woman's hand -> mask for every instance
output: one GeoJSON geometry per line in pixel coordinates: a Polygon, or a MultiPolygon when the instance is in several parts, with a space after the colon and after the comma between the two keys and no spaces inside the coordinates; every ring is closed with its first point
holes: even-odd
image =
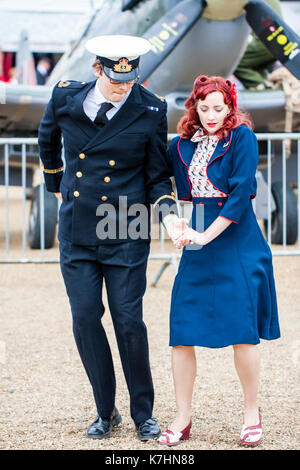
{"type": "Polygon", "coordinates": [[[188,226],[184,232],[183,232],[182,236],[177,239],[175,243],[176,248],[180,248],[188,244],[198,244],[202,246],[206,244],[207,242],[204,233],[200,233],[189,227],[188,226]]]}
{"type": "Polygon", "coordinates": [[[204,232],[200,233],[192,229],[187,227],[184,231],[181,237],[177,238],[175,246],[179,249],[189,243],[193,243],[198,244],[202,246],[206,245],[211,242],[217,237],[226,229],[233,223],[229,220],[219,215],[210,226],[204,232]]]}

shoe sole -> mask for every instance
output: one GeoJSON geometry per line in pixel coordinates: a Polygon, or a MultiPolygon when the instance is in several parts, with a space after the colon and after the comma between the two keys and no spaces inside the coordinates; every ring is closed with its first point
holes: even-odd
{"type": "Polygon", "coordinates": [[[100,436],[98,436],[86,435],[87,438],[92,439],[107,439],[111,437],[111,431],[116,427],[122,422],[122,418],[121,415],[118,415],[112,422],[112,426],[110,430],[106,433],[100,436]]]}
{"type": "Polygon", "coordinates": [[[160,437],[161,433],[158,434],[150,437],[146,437],[138,435],[137,436],[140,441],[145,441],[158,439],[160,437]]]}
{"type": "Polygon", "coordinates": [[[260,441],[256,441],[252,443],[250,442],[240,442],[240,445],[244,447],[255,447],[259,445],[261,443],[262,439],[258,440],[260,441]]]}
{"type": "Polygon", "coordinates": [[[184,439],[180,439],[180,440],[173,443],[161,442],[158,441],[158,444],[162,445],[166,445],[166,446],[170,447],[178,445],[182,442],[187,440],[190,438],[182,438],[184,439]]]}

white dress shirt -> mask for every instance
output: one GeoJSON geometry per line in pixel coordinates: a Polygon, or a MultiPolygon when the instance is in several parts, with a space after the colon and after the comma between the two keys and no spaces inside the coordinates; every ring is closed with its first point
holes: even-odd
{"type": "Polygon", "coordinates": [[[109,120],[114,116],[126,101],[131,91],[131,89],[125,97],[119,102],[112,102],[107,100],[102,94],[99,89],[98,80],[95,85],[88,93],[83,103],[83,108],[86,115],[93,121],[95,119],[100,106],[103,102],[107,102],[111,103],[114,107],[109,110],[106,115],[109,120]]]}

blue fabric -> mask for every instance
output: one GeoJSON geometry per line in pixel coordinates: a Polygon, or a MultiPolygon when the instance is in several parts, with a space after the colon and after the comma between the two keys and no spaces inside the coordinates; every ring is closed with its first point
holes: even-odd
{"type": "MultiPolygon", "coordinates": [[[[207,175],[214,187],[229,195],[228,203],[220,215],[238,224],[242,215],[250,200],[256,196],[256,191],[257,185],[255,175],[258,162],[258,148],[256,136],[251,129],[243,125],[241,125],[232,130],[226,138],[220,139],[216,148],[207,165],[207,175]]],[[[178,199],[183,200],[192,200],[191,191],[191,185],[188,175],[188,169],[197,145],[189,139],[184,139],[177,137],[172,140],[167,153],[169,159],[170,175],[174,175],[178,194],[178,199]]]]}
{"type": "MultiPolygon", "coordinates": [[[[99,240],[96,230],[97,224],[105,218],[103,212],[107,204],[112,205],[116,213],[116,223],[123,217],[122,210],[119,205],[119,197],[128,197],[128,204],[143,204],[150,215],[150,205],[158,201],[156,206],[160,221],[166,213],[177,211],[173,198],[166,153],[167,147],[167,104],[138,84],[134,85],[128,98],[122,107],[104,127],[100,128],[85,114],[82,104],[87,94],[97,81],[84,83],[69,81],[67,86],[55,86],[40,125],[38,141],[41,159],[45,169],[44,176],[47,190],[51,192],[61,192],[63,200],[59,216],[59,235],[77,245],[95,245],[99,243],[106,243],[110,244],[131,241],[129,236],[118,236],[109,238],[99,240]],[[61,137],[63,137],[65,154],[65,170],[59,171],[63,166],[61,155],[61,137]],[[77,178],[77,172],[82,172],[82,177],[77,178]],[[111,160],[115,162],[114,166],[109,165],[111,160]],[[95,214],[99,207],[101,214],[95,214]],[[74,191],[79,192],[75,198],[74,191]],[[84,154],[84,158],[80,158],[80,154],[84,154]],[[106,182],[107,176],[111,180],[106,182]]],[[[138,217],[130,217],[129,222],[138,217]]]]}
{"type": "Polygon", "coordinates": [[[103,279],[105,282],[109,309],[111,314],[125,377],[130,395],[130,403],[131,415],[135,423],[139,423],[152,416],[154,393],[149,361],[147,330],[142,317],[142,300],[146,286],[146,269],[149,252],[149,242],[145,240],[138,240],[126,243],[108,245],[86,246],[75,245],[59,237],[60,258],[61,268],[72,311],[74,336],[80,356],[92,386],[98,413],[103,419],[110,416],[115,405],[116,382],[112,357],[108,340],[102,324],[102,318],[104,314],[104,306],[102,300],[103,279]]]}
{"type": "MultiPolygon", "coordinates": [[[[170,322],[170,345],[194,345],[217,348],[235,344],[256,344],[260,342],[260,338],[270,340],[280,337],[275,286],[272,263],[272,255],[269,247],[262,234],[253,211],[250,199],[237,225],[233,223],[213,241],[203,247],[189,245],[184,248],[178,272],[174,284],[172,294],[170,322]]],[[[199,226],[203,225],[204,230],[231,204],[229,198],[194,198],[193,203],[192,227],[199,230],[199,226]],[[199,213],[200,202],[204,221],[198,220],[195,213],[199,213]]]]}

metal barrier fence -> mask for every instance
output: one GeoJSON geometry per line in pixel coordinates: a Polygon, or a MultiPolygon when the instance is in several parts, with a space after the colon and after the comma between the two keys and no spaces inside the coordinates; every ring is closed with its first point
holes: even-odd
{"type": "MultiPolygon", "coordinates": [[[[1,219],[4,224],[5,244],[4,257],[0,254],[0,263],[58,263],[58,259],[47,256],[48,233],[45,229],[51,205],[52,217],[52,224],[56,225],[58,213],[58,204],[54,195],[47,192],[42,181],[42,171],[38,156],[37,138],[0,138],[0,185],[4,185],[4,203],[0,201],[4,208],[4,218],[1,214],[1,219]],[[9,188],[16,185],[22,187],[22,255],[15,258],[10,258],[10,209],[9,188]],[[32,255],[38,251],[31,250],[28,256],[28,238],[36,244],[32,248],[40,248],[38,258],[32,255]],[[29,218],[29,228],[27,233],[27,216],[28,206],[26,202],[29,196],[27,191],[31,191],[31,206],[29,218]],[[34,170],[40,173],[40,185],[34,185],[34,170]]],[[[254,210],[260,214],[259,218],[263,219],[267,241],[272,247],[273,255],[300,255],[300,205],[298,201],[300,178],[300,133],[271,133],[269,134],[256,134],[259,142],[265,142],[266,151],[262,163],[266,168],[266,182],[260,170],[257,172],[258,188],[258,201],[254,200],[254,210]],[[287,141],[292,143],[294,150],[293,156],[296,160],[296,169],[293,174],[295,181],[293,188],[287,185],[287,154],[286,145],[287,141]],[[275,158],[281,158],[281,182],[272,183],[272,162],[274,158],[274,142],[281,147],[281,156],[275,158]],[[275,248],[275,243],[279,244],[281,248],[275,248]]],[[[171,264],[176,272],[180,252],[165,253],[165,231],[161,225],[160,230],[160,253],[150,254],[150,259],[160,260],[164,261],[153,284],[157,282],[165,268],[171,264]]],[[[177,134],[169,134],[169,140],[177,134]]],[[[4,237],[1,229],[0,237],[4,237]]],[[[179,204],[180,211],[183,205],[179,204]]]]}

